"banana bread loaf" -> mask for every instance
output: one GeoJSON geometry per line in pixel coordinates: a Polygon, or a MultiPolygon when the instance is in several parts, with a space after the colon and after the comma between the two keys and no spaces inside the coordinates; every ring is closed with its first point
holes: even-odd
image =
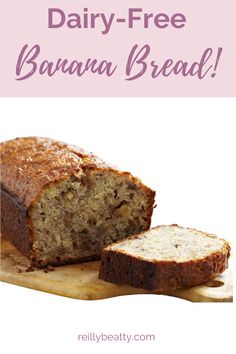
{"type": "Polygon", "coordinates": [[[176,225],[160,226],[117,242],[105,248],[102,253],[99,277],[106,281],[118,284],[127,284],[139,288],[155,291],[167,292],[166,291],[198,285],[212,279],[227,268],[230,251],[230,246],[225,240],[218,238],[214,235],[209,234],[193,229],[183,228],[176,225]]]}
{"type": "Polygon", "coordinates": [[[33,265],[37,266],[58,265],[95,259],[99,259],[103,247],[115,241],[149,228],[153,209],[155,192],[143,184],[128,172],[122,172],[93,155],[79,148],[46,138],[30,137],[26,138],[19,138],[1,143],[1,231],[22,253],[31,259],[33,265]]]}

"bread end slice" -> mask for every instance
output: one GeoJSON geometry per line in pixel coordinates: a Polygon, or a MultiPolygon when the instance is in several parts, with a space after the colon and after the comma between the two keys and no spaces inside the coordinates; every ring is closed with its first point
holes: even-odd
{"type": "Polygon", "coordinates": [[[228,266],[228,259],[230,255],[230,246],[225,240],[221,239],[214,235],[188,228],[184,228],[177,225],[159,226],[110,245],[104,249],[102,253],[99,277],[103,280],[117,284],[126,284],[138,288],[142,288],[147,290],[164,292],[180,288],[185,288],[195,286],[211,280],[224,271],[228,266]]]}

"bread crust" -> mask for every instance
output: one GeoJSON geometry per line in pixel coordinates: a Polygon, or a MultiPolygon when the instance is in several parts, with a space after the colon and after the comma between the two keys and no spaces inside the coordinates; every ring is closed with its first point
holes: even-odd
{"type": "Polygon", "coordinates": [[[29,218],[27,209],[17,198],[12,196],[1,187],[1,235],[10,239],[14,246],[20,250],[21,250],[22,254],[30,258],[32,254],[32,244],[33,246],[32,237],[32,230],[30,218],[29,218]]]}
{"type": "Polygon", "coordinates": [[[48,260],[46,265],[37,259],[34,250],[34,231],[30,216],[31,209],[46,187],[68,179],[73,175],[78,176],[82,174],[85,169],[98,170],[102,172],[107,170],[114,171],[118,174],[125,175],[134,182],[139,182],[140,186],[145,190],[149,198],[148,215],[146,223],[146,230],[150,226],[155,194],[155,192],[143,184],[129,173],[120,171],[116,167],[105,162],[95,155],[78,147],[46,138],[30,137],[26,138],[19,138],[1,143],[0,145],[1,161],[1,233],[6,237],[25,255],[30,258],[34,266],[44,267],[50,264],[55,266],[92,260],[96,258],[87,257],[73,258],[59,257],[48,260]]]}
{"type": "MultiPolygon", "coordinates": [[[[137,288],[141,288],[152,291],[164,292],[180,288],[186,288],[198,285],[206,282],[212,279],[225,270],[228,266],[228,259],[230,255],[230,245],[223,239],[223,246],[221,250],[213,253],[203,258],[182,262],[169,261],[163,260],[152,262],[117,251],[109,249],[109,246],[102,251],[101,262],[99,273],[99,278],[112,283],[130,285],[137,288]]],[[[128,238],[131,239],[137,237],[135,236],[128,238]]],[[[210,236],[217,237],[213,235],[207,235],[210,236]]],[[[177,226],[176,224],[172,226],[177,226]]]]}

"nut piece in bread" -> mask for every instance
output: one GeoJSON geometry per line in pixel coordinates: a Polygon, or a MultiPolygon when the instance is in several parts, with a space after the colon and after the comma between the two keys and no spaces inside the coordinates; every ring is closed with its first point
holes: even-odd
{"type": "Polygon", "coordinates": [[[1,231],[21,252],[32,260],[33,265],[38,266],[57,265],[80,262],[100,258],[102,248],[110,243],[149,228],[153,209],[155,192],[143,184],[139,179],[134,177],[129,172],[123,172],[101,160],[93,154],[71,145],[44,138],[30,137],[28,138],[21,138],[1,143],[1,231]]]}
{"type": "Polygon", "coordinates": [[[147,290],[163,292],[180,288],[190,287],[201,284],[212,279],[227,268],[230,251],[230,246],[226,241],[215,236],[194,229],[184,228],[177,225],[171,225],[169,226],[159,226],[130,237],[124,240],[116,242],[106,247],[102,253],[99,277],[106,281],[118,284],[126,284],[138,288],[142,288],[147,290]]]}

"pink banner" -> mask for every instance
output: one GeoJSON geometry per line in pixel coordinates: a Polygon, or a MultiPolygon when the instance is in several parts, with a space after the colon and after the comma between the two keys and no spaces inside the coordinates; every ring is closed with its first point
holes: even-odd
{"type": "Polygon", "coordinates": [[[109,0],[92,1],[66,0],[53,1],[47,0],[39,1],[25,0],[17,1],[9,0],[2,3],[1,38],[1,96],[236,96],[235,76],[236,72],[235,27],[236,1],[200,0],[196,1],[182,0],[113,1],[109,0]]]}

